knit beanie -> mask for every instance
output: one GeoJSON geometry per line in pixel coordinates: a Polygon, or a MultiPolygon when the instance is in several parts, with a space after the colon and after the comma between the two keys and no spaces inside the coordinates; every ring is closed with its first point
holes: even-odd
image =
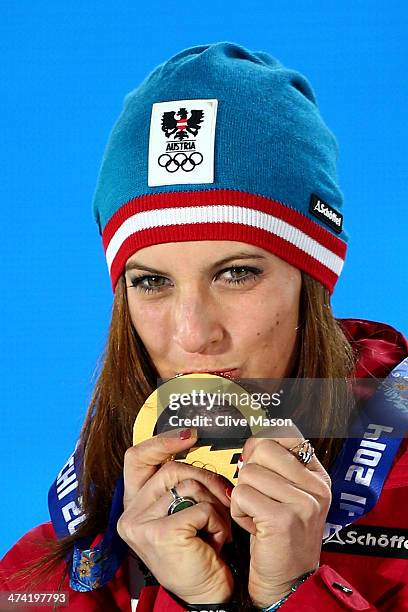
{"type": "Polygon", "coordinates": [[[125,97],[123,110],[113,128],[104,154],[93,201],[94,214],[101,233],[113,290],[128,258],[139,249],[159,243],[204,240],[227,240],[244,242],[267,250],[321,282],[331,293],[344,263],[347,237],[343,229],[342,200],[336,173],[337,142],[321,117],[313,90],[304,76],[285,67],[266,52],[253,52],[237,44],[221,42],[186,49],[159,66],[134,90],[125,97]]]}

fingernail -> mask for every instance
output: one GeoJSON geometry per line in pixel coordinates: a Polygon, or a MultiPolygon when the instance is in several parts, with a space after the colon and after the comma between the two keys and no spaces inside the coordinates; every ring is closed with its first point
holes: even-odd
{"type": "Polygon", "coordinates": [[[243,455],[241,454],[240,458],[239,458],[237,466],[238,472],[239,472],[242,467],[244,463],[243,455]]]}
{"type": "Polygon", "coordinates": [[[232,486],[228,486],[225,490],[225,494],[228,499],[231,500],[232,493],[234,489],[234,486],[230,485],[232,486]]]}
{"type": "Polygon", "coordinates": [[[197,433],[197,431],[196,429],[192,429],[188,428],[190,429],[184,429],[180,431],[179,435],[180,439],[185,440],[190,439],[188,438],[196,437],[197,433]]]}

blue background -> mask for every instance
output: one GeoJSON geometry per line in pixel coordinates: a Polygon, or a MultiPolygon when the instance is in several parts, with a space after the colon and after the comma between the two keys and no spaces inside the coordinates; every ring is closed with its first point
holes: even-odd
{"type": "Polygon", "coordinates": [[[109,320],[112,295],[100,239],[91,214],[91,201],[102,153],[110,128],[120,112],[124,95],[136,86],[151,69],[184,47],[227,39],[256,50],[266,50],[286,64],[306,74],[315,89],[323,116],[338,138],[340,148],[339,175],[345,198],[345,225],[351,240],[346,264],[333,299],[335,315],[367,318],[389,323],[407,333],[406,304],[407,290],[406,255],[402,254],[407,232],[407,80],[406,76],[408,12],[402,0],[326,2],[208,0],[204,2],[76,2],[62,3],[26,0],[2,1],[0,22],[1,152],[1,192],[3,217],[1,237],[1,379],[2,383],[0,556],[29,528],[48,519],[46,491],[73,448],[93,389],[96,362],[103,349],[109,320]]]}

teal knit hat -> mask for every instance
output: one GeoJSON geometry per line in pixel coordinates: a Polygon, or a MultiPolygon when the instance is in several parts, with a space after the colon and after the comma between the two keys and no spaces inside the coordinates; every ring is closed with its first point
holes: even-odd
{"type": "Polygon", "coordinates": [[[123,110],[112,131],[104,154],[93,202],[95,217],[101,232],[113,289],[129,257],[137,250],[158,243],[198,240],[234,240],[256,245],[274,254],[318,280],[332,292],[344,262],[347,238],[343,228],[342,195],[337,182],[336,168],[337,148],[336,140],[319,113],[314,93],[304,76],[287,68],[265,52],[253,52],[233,43],[221,42],[186,49],[159,66],[134,90],[126,96],[123,110]]]}

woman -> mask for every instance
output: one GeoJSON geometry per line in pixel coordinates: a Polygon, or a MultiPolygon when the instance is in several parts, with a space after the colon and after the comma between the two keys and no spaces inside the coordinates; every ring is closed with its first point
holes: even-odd
{"type": "Polygon", "coordinates": [[[255,53],[229,42],[186,49],[155,69],[125,100],[125,107],[112,132],[102,164],[94,200],[94,213],[103,239],[114,295],[113,314],[105,357],[76,452],[62,468],[50,493],[51,522],[34,529],[17,543],[2,561],[3,591],[27,590],[27,571],[42,570],[35,591],[69,592],[71,610],[168,610],[371,610],[408,609],[408,576],[403,541],[382,553],[373,538],[390,537],[407,529],[406,443],[398,439],[388,446],[383,441],[386,427],[369,421],[346,473],[359,494],[336,490],[350,448],[333,434],[354,420],[353,404],[335,379],[384,378],[407,356],[408,346],[403,336],[385,324],[356,320],[334,320],[329,301],[345,257],[347,237],[343,229],[342,198],[336,178],[336,141],[320,116],[311,86],[301,74],[287,69],[265,52],[255,53]],[[295,425],[289,436],[250,437],[244,444],[236,487],[216,473],[171,459],[197,444],[196,430],[189,428],[153,437],[132,447],[132,426],[143,403],[161,379],[191,372],[217,373],[235,379],[326,379],[323,393],[298,411],[299,422],[311,428],[314,451],[295,425]],[[351,522],[362,543],[360,529],[369,537],[374,554],[361,544],[357,554],[343,535],[351,522]],[[369,467],[373,487],[359,462],[366,452],[381,453],[381,470],[369,467]],[[182,497],[183,510],[173,512],[182,497]]]}

